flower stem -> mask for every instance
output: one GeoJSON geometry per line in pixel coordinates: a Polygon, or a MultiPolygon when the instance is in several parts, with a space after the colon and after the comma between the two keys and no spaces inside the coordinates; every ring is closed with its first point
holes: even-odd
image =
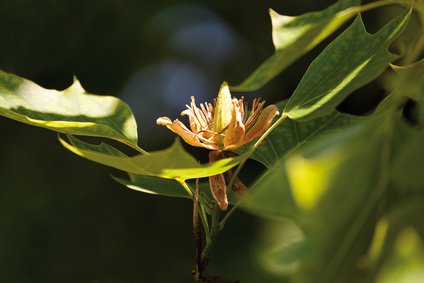
{"type": "MultiPolygon", "coordinates": [[[[211,215],[211,228],[208,235],[206,233],[206,242],[204,247],[200,253],[199,247],[201,247],[201,240],[197,237],[199,234],[195,232],[196,249],[196,268],[193,273],[194,279],[198,282],[222,282],[217,278],[211,277],[205,274],[207,267],[210,261],[211,251],[215,243],[217,235],[218,235],[221,229],[220,222],[220,208],[216,204],[211,215]]],[[[195,220],[196,216],[193,215],[193,224],[196,224],[195,220]]],[[[193,231],[195,231],[195,227],[193,231]]]]}
{"type": "MultiPolygon", "coordinates": [[[[200,202],[199,203],[200,210],[198,210],[200,218],[202,222],[205,232],[206,235],[210,234],[209,233],[209,224],[207,218],[207,214],[205,210],[205,205],[201,200],[203,199],[199,198],[200,202]]],[[[183,187],[187,192],[191,198],[195,198],[194,197],[193,189],[184,181],[186,180],[178,179],[177,180],[183,187]]]]}

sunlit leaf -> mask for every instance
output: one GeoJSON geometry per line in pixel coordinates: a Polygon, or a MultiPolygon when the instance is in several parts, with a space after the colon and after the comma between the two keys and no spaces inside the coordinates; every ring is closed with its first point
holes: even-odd
{"type": "Polygon", "coordinates": [[[321,11],[307,13],[296,17],[281,15],[270,9],[270,13],[273,29],[273,42],[276,50],[274,55],[269,58],[261,65],[244,81],[239,85],[232,87],[233,90],[242,91],[249,91],[257,89],[263,86],[299,58],[317,45],[330,35],[352,17],[360,11],[360,7],[351,8],[360,4],[361,0],[341,0],[333,5],[321,11]]]}
{"type": "Polygon", "coordinates": [[[285,108],[284,111],[286,115],[293,119],[308,118],[312,118],[330,113],[344,98],[355,90],[377,78],[387,67],[390,63],[400,56],[388,52],[388,48],[393,41],[402,33],[407,24],[411,12],[410,8],[390,22],[375,34],[368,34],[359,15],[352,25],[330,44],[326,47],[322,53],[312,62],[285,108]]]}
{"type": "Polygon", "coordinates": [[[137,143],[137,127],[135,119],[129,107],[123,102],[116,97],[95,95],[89,94],[85,91],[77,80],[68,88],[62,91],[46,89],[28,80],[15,75],[0,71],[0,115],[31,125],[47,128],[62,133],[79,135],[103,137],[117,140],[134,148],[138,148],[137,143]]]}
{"type": "Polygon", "coordinates": [[[182,180],[207,177],[225,172],[239,163],[243,157],[227,158],[211,163],[205,164],[201,164],[194,159],[190,154],[185,151],[178,138],[172,146],[167,149],[145,154],[130,157],[111,146],[104,143],[97,145],[89,144],[69,135],[70,143],[59,137],[59,139],[63,146],[76,154],[89,160],[121,170],[130,173],[141,175],[154,176],[169,179],[178,179],[182,180]]]}

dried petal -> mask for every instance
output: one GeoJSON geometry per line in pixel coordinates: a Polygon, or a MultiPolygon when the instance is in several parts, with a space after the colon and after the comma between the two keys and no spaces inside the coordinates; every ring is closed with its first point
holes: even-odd
{"type": "MultiPolygon", "coordinates": [[[[225,179],[223,174],[217,174],[219,175],[210,176],[209,179],[210,187],[212,195],[215,200],[222,211],[223,211],[227,210],[228,206],[228,202],[226,190],[226,186],[225,179]]],[[[223,157],[222,152],[220,151],[211,151],[209,154],[209,158],[210,162],[216,161],[222,159],[223,157]]]]}
{"type": "Polygon", "coordinates": [[[245,125],[246,129],[250,128],[255,122],[261,112],[263,107],[265,103],[265,101],[260,101],[260,98],[256,98],[258,99],[254,99],[252,104],[252,108],[250,112],[249,116],[245,122],[245,125]]]}
{"type": "MultiPolygon", "coordinates": [[[[241,197],[245,196],[248,192],[248,190],[245,184],[240,180],[238,176],[236,176],[232,189],[233,192],[240,197],[241,197]]],[[[229,180],[231,180],[233,178],[234,174],[233,169],[231,169],[227,171],[227,174],[229,180]]]]}
{"type": "Polygon", "coordinates": [[[275,116],[279,114],[278,108],[274,105],[269,105],[262,111],[257,119],[255,124],[250,128],[243,141],[243,145],[253,139],[257,138],[263,135],[268,129],[270,127],[275,116]]]}
{"type": "Polygon", "coordinates": [[[177,119],[172,122],[168,117],[161,117],[156,120],[156,124],[165,126],[172,131],[180,136],[184,141],[193,146],[203,147],[209,149],[217,149],[211,144],[205,143],[201,143],[197,137],[195,133],[191,132],[184,124],[177,119]]]}
{"type": "Polygon", "coordinates": [[[230,150],[240,142],[243,138],[245,134],[245,127],[243,123],[242,111],[243,111],[240,107],[239,101],[235,99],[233,99],[232,119],[226,131],[225,137],[223,141],[225,151],[226,150],[230,150]]]}
{"type": "Polygon", "coordinates": [[[186,115],[189,116],[190,129],[195,133],[200,132],[198,131],[206,130],[209,124],[209,122],[203,111],[196,106],[195,100],[194,96],[192,96],[190,106],[186,105],[187,107],[188,108],[181,113],[182,116],[186,115]]]}
{"type": "Polygon", "coordinates": [[[243,197],[247,195],[248,191],[248,190],[245,184],[237,177],[236,178],[232,189],[234,193],[240,197],[243,197]]]}

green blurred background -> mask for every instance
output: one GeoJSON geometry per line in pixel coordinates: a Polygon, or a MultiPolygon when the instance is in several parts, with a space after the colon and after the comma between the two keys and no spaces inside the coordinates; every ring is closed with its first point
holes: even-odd
{"type": "MultiPolygon", "coordinates": [[[[285,14],[294,15],[324,8],[334,1],[294,0],[209,0],[205,1],[173,0],[151,1],[133,0],[0,0],[0,68],[30,79],[47,88],[63,89],[70,85],[75,74],[89,93],[117,95],[129,104],[137,118],[141,146],[148,150],[164,148],[172,142],[173,134],[155,124],[156,118],[163,115],[175,118],[194,94],[199,102],[209,101],[215,96],[222,81],[227,80],[231,84],[239,83],[273,52],[268,7],[285,14]]],[[[191,231],[192,204],[186,200],[150,196],[127,189],[110,178],[110,174],[121,176],[118,172],[77,157],[60,146],[54,133],[22,124],[0,117],[1,140],[0,187],[0,282],[85,282],[89,283],[172,282],[191,282],[190,272],[194,265],[194,247],[191,231]]],[[[262,247],[273,239],[271,233],[279,224],[265,221],[243,212],[237,212],[220,236],[211,262],[211,272],[245,282],[281,282],[281,272],[267,273],[268,266],[261,260],[262,247]]],[[[245,96],[253,97],[260,96],[271,103],[290,96],[310,62],[329,41],[326,41],[261,90],[245,96]]],[[[351,112],[363,113],[367,108],[357,108],[353,99],[343,106],[351,112]]]]}

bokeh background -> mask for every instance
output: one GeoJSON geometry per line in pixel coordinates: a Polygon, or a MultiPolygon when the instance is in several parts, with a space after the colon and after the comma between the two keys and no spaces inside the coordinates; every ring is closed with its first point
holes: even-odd
{"type": "MultiPolygon", "coordinates": [[[[199,102],[212,100],[224,79],[231,84],[240,83],[265,59],[273,53],[269,7],[288,16],[321,9],[335,1],[295,0],[164,0],[158,1],[136,0],[0,0],[0,68],[30,79],[47,88],[64,89],[71,84],[73,76],[77,76],[86,90],[92,93],[117,95],[130,105],[137,119],[141,146],[147,150],[161,149],[169,145],[175,137],[164,128],[155,125],[156,118],[163,115],[177,117],[193,94],[199,102]]],[[[0,187],[0,282],[65,282],[109,283],[152,282],[191,282],[191,271],[194,265],[194,247],[191,231],[192,203],[187,200],[151,196],[127,189],[110,178],[110,174],[121,176],[119,172],[77,157],[60,146],[53,132],[25,125],[0,117],[1,140],[0,187]]],[[[262,249],[278,232],[278,224],[238,211],[221,234],[212,259],[211,272],[246,282],[281,282],[281,271],[269,272],[270,268],[261,258],[262,249]]],[[[250,97],[260,96],[271,103],[290,96],[310,62],[329,41],[326,41],[300,60],[261,90],[244,96],[250,97]]],[[[365,113],[376,102],[358,92],[355,96],[341,107],[352,113],[365,113]]],[[[383,93],[377,86],[369,86],[375,93],[383,93]]],[[[198,152],[200,160],[204,152],[198,152]]]]}

